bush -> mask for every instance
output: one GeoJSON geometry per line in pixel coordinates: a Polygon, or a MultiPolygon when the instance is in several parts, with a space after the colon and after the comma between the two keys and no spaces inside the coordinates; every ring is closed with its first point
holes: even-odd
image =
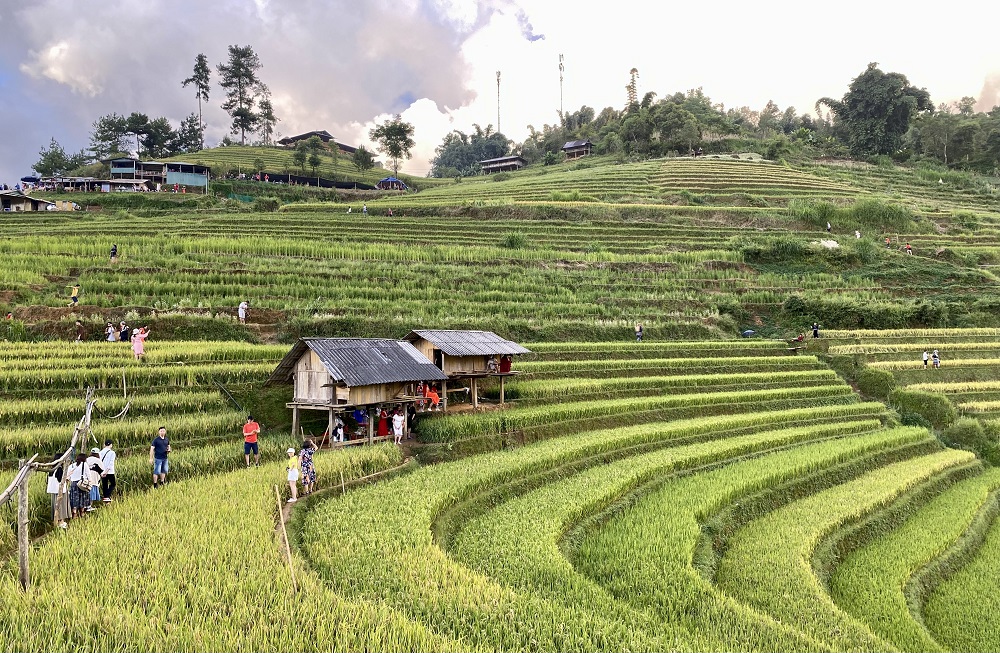
{"type": "Polygon", "coordinates": [[[972,451],[980,455],[985,454],[994,442],[986,433],[979,420],[971,418],[962,418],[941,432],[941,440],[949,447],[972,451]]]}
{"type": "Polygon", "coordinates": [[[281,206],[281,201],[276,197],[268,196],[256,198],[252,204],[252,208],[253,212],[258,212],[262,213],[269,212],[277,212],[281,206]]]}
{"type": "Polygon", "coordinates": [[[786,261],[801,258],[809,252],[804,242],[791,236],[783,235],[779,236],[765,236],[743,237],[736,239],[733,243],[743,256],[744,260],[749,263],[762,263],[786,261]]]}
{"type": "Polygon", "coordinates": [[[889,403],[905,417],[909,413],[920,415],[937,429],[943,429],[956,422],[957,416],[955,408],[944,394],[931,392],[902,389],[896,389],[889,394],[889,403]]]}
{"type": "Polygon", "coordinates": [[[857,380],[857,384],[860,391],[864,394],[884,401],[889,397],[892,391],[896,389],[896,382],[892,373],[886,370],[864,367],[858,375],[857,380]]]}
{"type": "Polygon", "coordinates": [[[887,229],[899,231],[905,231],[913,227],[913,215],[910,210],[900,205],[884,202],[874,199],[864,199],[855,203],[850,209],[850,214],[852,218],[861,224],[880,231],[887,229]]]}
{"type": "Polygon", "coordinates": [[[522,232],[508,232],[500,242],[500,246],[507,249],[524,249],[528,247],[529,243],[527,238],[522,232]]]}
{"type": "Polygon", "coordinates": [[[511,179],[511,173],[507,172],[501,172],[491,175],[492,181],[497,182],[505,181],[511,179]]]}

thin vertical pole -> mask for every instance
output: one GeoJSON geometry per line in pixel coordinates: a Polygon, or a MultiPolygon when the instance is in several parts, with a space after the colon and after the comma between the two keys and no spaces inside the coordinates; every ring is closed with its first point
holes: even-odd
{"type": "Polygon", "coordinates": [[[500,133],[501,132],[500,123],[500,87],[501,71],[496,71],[497,87],[497,132],[500,133]]]}
{"type": "Polygon", "coordinates": [[[293,593],[297,593],[297,584],[295,579],[294,568],[286,529],[284,521],[283,507],[278,486],[274,485],[278,510],[279,522],[281,526],[283,541],[289,567],[290,575],[293,589],[293,593]]]}
{"type": "Polygon", "coordinates": [[[505,401],[505,392],[504,383],[505,377],[501,375],[500,378],[500,404],[503,405],[505,401]]]}
{"type": "MultiPolygon", "coordinates": [[[[30,476],[30,471],[25,473],[19,485],[18,492],[18,526],[17,530],[19,571],[19,579],[23,590],[27,591],[30,582],[28,553],[30,544],[29,537],[28,483],[30,476]]],[[[19,468],[25,463],[22,459],[19,463],[19,468]]]]}

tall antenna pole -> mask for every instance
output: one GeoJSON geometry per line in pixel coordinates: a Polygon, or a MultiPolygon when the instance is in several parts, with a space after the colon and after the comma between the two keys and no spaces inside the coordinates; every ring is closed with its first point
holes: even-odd
{"type": "Polygon", "coordinates": [[[563,54],[559,54],[559,71],[560,93],[560,117],[563,113],[563,89],[564,67],[564,58],[563,54]]]}
{"type": "Polygon", "coordinates": [[[498,134],[501,131],[500,126],[500,89],[501,71],[496,71],[497,87],[497,130],[498,134]]]}

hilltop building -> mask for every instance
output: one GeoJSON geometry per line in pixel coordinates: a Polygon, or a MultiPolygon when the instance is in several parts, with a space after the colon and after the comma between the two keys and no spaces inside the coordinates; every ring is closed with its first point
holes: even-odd
{"type": "Polygon", "coordinates": [[[165,162],[142,161],[132,158],[119,158],[106,161],[110,168],[110,184],[103,181],[97,182],[103,186],[121,186],[122,182],[136,186],[148,183],[153,186],[157,184],[171,186],[176,185],[189,188],[202,188],[206,193],[209,186],[210,170],[207,166],[183,162],[165,162]]]}
{"type": "Polygon", "coordinates": [[[329,145],[332,142],[342,153],[352,155],[356,152],[357,147],[347,145],[336,141],[334,137],[327,130],[314,130],[302,134],[286,137],[277,141],[277,144],[286,147],[294,147],[299,141],[305,141],[314,136],[318,137],[324,143],[329,145]]]}
{"type": "Polygon", "coordinates": [[[527,161],[520,156],[515,155],[490,159],[479,161],[483,174],[488,174],[496,172],[505,172],[518,170],[527,165],[527,161]]]}
{"type": "Polygon", "coordinates": [[[577,140],[566,142],[561,149],[567,159],[573,159],[582,157],[591,154],[593,145],[591,141],[587,140],[577,140]]]}

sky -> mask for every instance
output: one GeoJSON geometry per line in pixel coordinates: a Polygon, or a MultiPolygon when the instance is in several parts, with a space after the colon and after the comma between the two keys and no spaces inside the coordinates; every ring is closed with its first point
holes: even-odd
{"type": "Polygon", "coordinates": [[[574,0],[201,0],[0,0],[0,182],[12,183],[30,172],[39,152],[53,137],[70,153],[86,148],[92,123],[103,114],[136,112],[166,117],[175,125],[198,108],[193,87],[181,88],[199,53],[206,54],[213,67],[213,85],[205,114],[207,145],[217,144],[229,130],[214,69],[225,58],[228,44],[251,45],[261,58],[260,78],[270,87],[281,136],[325,128],[344,144],[372,146],[366,135],[372,126],[398,113],[415,127],[413,157],[401,170],[419,176],[427,174],[434,151],[448,132],[498,123],[503,134],[520,143],[533,127],[557,123],[560,104],[559,55],[564,55],[563,109],[573,112],[582,106],[623,108],[630,69],[637,68],[640,97],[651,90],[661,96],[700,87],[716,103],[759,110],[769,101],[809,113],[820,96],[841,97],[870,61],[907,76],[914,86],[927,88],[935,105],[973,95],[982,111],[1000,103],[1000,51],[995,36],[1000,4],[959,1],[933,7],[850,0],[832,3],[718,1],[710,4],[631,0],[603,3],[574,0]]]}

